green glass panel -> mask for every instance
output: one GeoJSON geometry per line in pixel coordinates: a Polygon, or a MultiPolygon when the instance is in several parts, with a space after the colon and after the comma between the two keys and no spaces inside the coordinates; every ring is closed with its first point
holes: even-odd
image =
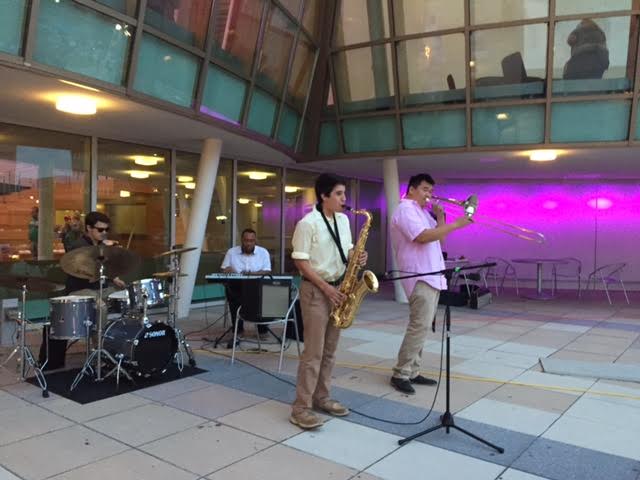
{"type": "Polygon", "coordinates": [[[290,147],[294,147],[299,124],[300,122],[300,115],[294,110],[285,104],[282,114],[277,135],[278,141],[290,147]]]}
{"type": "Polygon", "coordinates": [[[0,51],[15,55],[21,54],[22,39],[25,22],[26,8],[26,4],[25,0],[0,0],[0,12],[3,12],[0,16],[0,51]]]}
{"type": "Polygon", "coordinates": [[[425,112],[403,115],[402,120],[404,147],[408,149],[450,147],[455,147],[464,146],[466,142],[466,123],[464,110],[452,110],[450,111],[443,111],[425,112]]]}
{"type": "Polygon", "coordinates": [[[524,106],[481,108],[474,109],[472,113],[472,133],[474,145],[500,145],[541,143],[544,139],[544,105],[528,105],[524,106]]]}
{"type": "Polygon", "coordinates": [[[343,123],[343,128],[345,143],[345,148],[348,153],[366,152],[392,150],[397,148],[395,117],[379,117],[377,118],[362,118],[346,120],[343,123]]]}
{"type": "Polygon", "coordinates": [[[242,109],[246,93],[246,82],[236,77],[213,65],[209,65],[207,79],[203,94],[203,99],[201,108],[201,112],[214,116],[220,116],[238,122],[240,121],[242,109]]]}
{"type": "Polygon", "coordinates": [[[97,2],[107,6],[130,16],[135,17],[137,12],[137,8],[138,0],[96,0],[97,2]]]}
{"type": "Polygon", "coordinates": [[[337,126],[335,122],[323,122],[320,129],[319,150],[319,155],[333,155],[339,153],[339,147],[337,126]]]}
{"type": "Polygon", "coordinates": [[[630,101],[620,100],[622,101],[612,101],[569,103],[560,103],[552,105],[551,118],[551,142],[581,142],[604,141],[622,141],[627,139],[630,115],[630,101]]]}
{"type": "Polygon", "coordinates": [[[247,127],[266,136],[270,136],[271,134],[276,112],[276,102],[274,98],[260,90],[256,89],[252,95],[248,118],[247,121],[247,127]]]}
{"type": "Polygon", "coordinates": [[[42,0],[40,3],[34,59],[39,62],[98,79],[109,83],[120,84],[124,82],[126,61],[133,32],[133,28],[107,16],[72,2],[63,2],[57,3],[53,0],[42,0]]]}
{"type": "Polygon", "coordinates": [[[134,82],[134,88],[143,93],[186,107],[191,107],[196,82],[198,67],[198,61],[196,57],[151,35],[144,33],[140,47],[136,76],[134,82]]]}

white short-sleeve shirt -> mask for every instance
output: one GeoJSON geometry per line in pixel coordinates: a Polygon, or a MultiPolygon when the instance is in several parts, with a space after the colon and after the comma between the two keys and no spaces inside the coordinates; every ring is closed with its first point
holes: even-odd
{"type": "Polygon", "coordinates": [[[269,252],[264,248],[256,245],[252,254],[243,254],[241,246],[237,246],[228,250],[220,267],[223,269],[230,267],[237,273],[248,272],[271,271],[271,262],[269,252]]]}

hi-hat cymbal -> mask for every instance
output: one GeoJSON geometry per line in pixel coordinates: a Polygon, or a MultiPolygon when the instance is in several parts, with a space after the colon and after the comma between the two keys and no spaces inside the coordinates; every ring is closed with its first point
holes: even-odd
{"type": "Polygon", "coordinates": [[[0,286],[12,289],[21,290],[24,285],[26,285],[28,291],[49,292],[59,291],[64,289],[64,285],[57,284],[44,278],[18,275],[6,275],[4,276],[0,276],[0,286]]]}
{"type": "Polygon", "coordinates": [[[176,276],[179,277],[186,277],[187,275],[188,274],[181,273],[174,271],[167,271],[165,272],[157,272],[152,274],[153,277],[160,278],[168,278],[176,276]]]}
{"type": "Polygon", "coordinates": [[[173,250],[166,251],[155,256],[154,258],[158,258],[169,255],[175,255],[195,250],[198,248],[196,247],[182,247],[184,248],[171,249],[173,250]]]}
{"type": "Polygon", "coordinates": [[[97,245],[78,248],[72,250],[64,255],[60,261],[60,265],[63,271],[72,276],[95,282],[99,279],[99,274],[100,260],[104,264],[104,274],[109,278],[113,278],[127,273],[136,268],[140,259],[135,253],[122,247],[112,246],[97,245]]]}

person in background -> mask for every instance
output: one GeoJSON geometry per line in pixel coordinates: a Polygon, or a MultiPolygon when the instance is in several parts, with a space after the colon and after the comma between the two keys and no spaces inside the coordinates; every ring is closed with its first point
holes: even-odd
{"type": "Polygon", "coordinates": [[[83,235],[82,221],[80,212],[76,211],[69,217],[64,217],[66,221],[68,218],[68,222],[65,221],[65,225],[61,232],[61,239],[64,246],[65,252],[71,251],[72,247],[83,235]]]}
{"type": "Polygon", "coordinates": [[[38,258],[38,227],[39,207],[34,205],[31,210],[31,218],[28,224],[28,240],[29,238],[31,252],[34,259],[38,258]]]}

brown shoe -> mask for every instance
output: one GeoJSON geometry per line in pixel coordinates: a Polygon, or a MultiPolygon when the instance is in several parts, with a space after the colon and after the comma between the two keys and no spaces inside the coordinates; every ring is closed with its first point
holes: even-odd
{"type": "Polygon", "coordinates": [[[316,409],[323,411],[331,415],[339,417],[347,416],[350,412],[349,409],[336,400],[327,399],[322,402],[315,405],[316,409]]]}
{"type": "Polygon", "coordinates": [[[308,430],[314,429],[319,427],[323,425],[323,421],[313,412],[309,410],[304,410],[297,413],[292,413],[289,419],[291,423],[298,426],[303,429],[308,430]]]}

